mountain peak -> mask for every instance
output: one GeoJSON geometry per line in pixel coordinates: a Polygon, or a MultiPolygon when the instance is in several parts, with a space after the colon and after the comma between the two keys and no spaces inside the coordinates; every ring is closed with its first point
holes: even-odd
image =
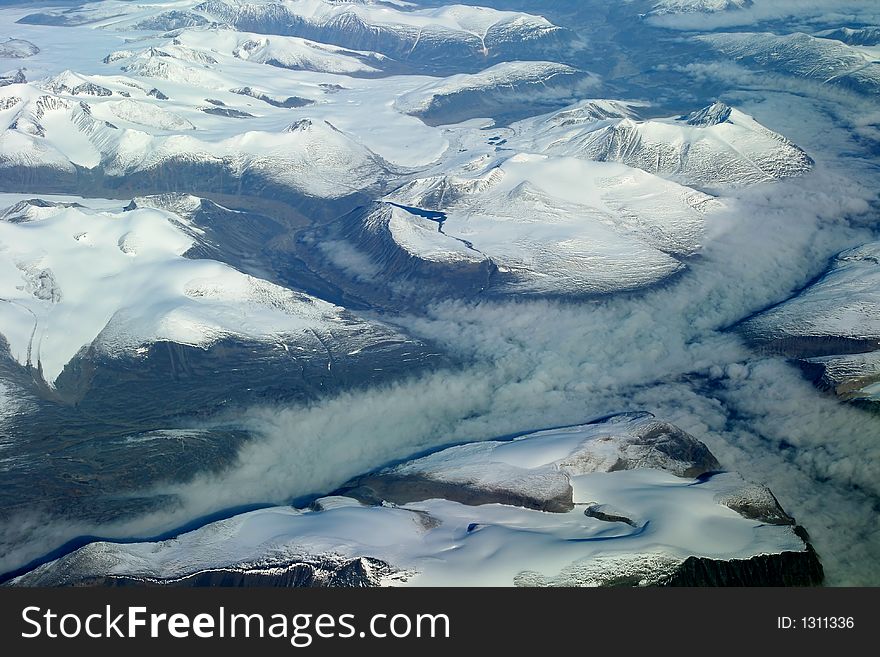
{"type": "Polygon", "coordinates": [[[305,118],[296,121],[285,128],[284,132],[302,132],[307,131],[311,129],[313,124],[312,119],[305,118]]]}
{"type": "Polygon", "coordinates": [[[712,104],[700,110],[691,113],[685,119],[687,123],[691,125],[707,127],[723,123],[728,121],[731,114],[731,108],[723,102],[717,101],[712,104]]]}

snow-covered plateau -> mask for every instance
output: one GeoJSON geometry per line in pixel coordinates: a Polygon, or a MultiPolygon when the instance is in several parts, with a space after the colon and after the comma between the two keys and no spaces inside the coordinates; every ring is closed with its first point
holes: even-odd
{"type": "Polygon", "coordinates": [[[508,442],[486,442],[451,448],[367,477],[339,496],[319,498],[307,509],[280,507],[252,511],[158,543],[93,543],[14,580],[12,584],[44,586],[127,583],[186,585],[227,580],[281,585],[430,586],[583,586],[685,584],[746,584],[758,581],[757,571],[765,571],[766,584],[811,584],[822,580],[821,566],[799,530],[767,489],[749,484],[736,474],[710,473],[718,464],[704,445],[675,427],[635,413],[597,423],[527,434],[508,442]],[[388,493],[399,503],[386,502],[381,496],[388,493]]]}

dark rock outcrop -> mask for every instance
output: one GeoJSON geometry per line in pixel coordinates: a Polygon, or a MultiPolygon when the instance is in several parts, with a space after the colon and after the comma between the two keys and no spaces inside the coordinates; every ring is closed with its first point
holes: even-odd
{"type": "Polygon", "coordinates": [[[634,527],[639,525],[629,517],[612,512],[603,505],[594,504],[587,507],[584,511],[585,516],[594,518],[601,521],[608,522],[621,522],[634,527]]]}
{"type": "Polygon", "coordinates": [[[357,479],[341,489],[338,494],[349,496],[368,504],[379,504],[383,501],[401,504],[437,498],[474,506],[486,504],[502,504],[516,506],[549,512],[565,512],[573,509],[572,490],[570,484],[563,486],[559,493],[549,497],[537,493],[533,495],[519,491],[500,487],[479,486],[443,481],[417,475],[399,475],[384,473],[378,473],[357,479]]]}
{"type": "Polygon", "coordinates": [[[788,586],[817,586],[822,584],[824,579],[824,570],[813,548],[808,545],[807,550],[800,552],[787,552],[757,555],[749,559],[717,560],[698,557],[690,557],[684,561],[674,574],[661,582],[659,586],[788,586]]]}
{"type": "Polygon", "coordinates": [[[280,99],[258,91],[250,87],[243,87],[231,89],[231,93],[252,97],[273,106],[287,109],[298,108],[310,105],[314,103],[312,100],[296,96],[292,96],[280,99]]]}
{"type": "Polygon", "coordinates": [[[237,118],[241,119],[248,118],[254,118],[254,115],[237,109],[224,107],[208,107],[204,108],[201,108],[201,111],[208,114],[230,118],[237,118]]]}

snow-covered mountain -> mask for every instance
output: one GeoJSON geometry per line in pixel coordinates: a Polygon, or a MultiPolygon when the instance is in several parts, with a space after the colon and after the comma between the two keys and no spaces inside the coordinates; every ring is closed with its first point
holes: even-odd
{"type": "Polygon", "coordinates": [[[743,324],[742,330],[749,339],[763,349],[802,360],[821,383],[846,399],[867,399],[880,402],[880,243],[871,243],[839,254],[826,274],[795,297],[750,319],[743,324]]]}
{"type": "Polygon", "coordinates": [[[551,115],[527,120],[513,126],[515,134],[507,143],[535,152],[576,157],[599,161],[617,161],[689,185],[705,188],[718,188],[762,183],[805,173],[811,169],[813,162],[807,154],[786,138],[762,126],[750,116],[719,102],[685,116],[662,119],[639,120],[635,115],[639,108],[606,101],[586,101],[551,115]]]}
{"type": "Polygon", "coordinates": [[[184,28],[220,25],[243,32],[298,37],[355,50],[379,52],[396,59],[442,68],[458,65],[480,67],[480,63],[509,57],[514,54],[530,56],[562,51],[572,45],[568,32],[539,16],[464,5],[422,9],[403,3],[363,0],[340,2],[329,0],[280,1],[276,0],[210,0],[203,2],[177,2],[175,8],[111,1],[86,5],[74,10],[49,10],[28,15],[21,19],[21,23],[66,26],[88,24],[107,29],[141,31],[170,31],[184,28]]]}
{"type": "Polygon", "coordinates": [[[789,75],[839,87],[875,98],[880,94],[880,66],[874,57],[856,48],[829,38],[821,38],[802,33],[779,35],[768,33],[720,33],[696,37],[735,61],[746,66],[759,68],[773,74],[789,75]]]}
{"type": "MultiPolygon", "coordinates": [[[[388,171],[388,165],[380,157],[327,122],[300,117],[274,131],[246,129],[228,136],[207,130],[194,130],[196,121],[170,110],[147,91],[147,85],[129,86],[124,79],[108,77],[86,77],[66,72],[39,86],[34,84],[10,85],[0,90],[4,128],[0,136],[0,169],[7,169],[7,191],[11,181],[32,178],[34,168],[74,177],[79,169],[93,170],[101,178],[117,179],[125,185],[139,184],[177,189],[189,178],[194,192],[231,192],[242,187],[242,177],[249,177],[252,185],[270,185],[307,196],[335,199],[376,186],[388,171]]],[[[208,98],[200,110],[220,110],[220,123],[235,119],[240,111],[208,98]]],[[[198,121],[202,129],[218,121],[198,121]]],[[[243,96],[229,92],[232,99],[243,96]]]]}
{"type": "Polygon", "coordinates": [[[814,337],[819,340],[826,338],[840,338],[862,343],[868,349],[880,347],[880,288],[877,283],[880,275],[880,243],[871,243],[839,254],[826,274],[796,297],[765,312],[747,323],[749,333],[766,341],[784,342],[790,339],[814,337]]]}
{"type": "Polygon", "coordinates": [[[855,28],[843,27],[819,32],[814,36],[830,39],[837,40],[852,46],[873,46],[880,45],[880,27],[876,26],[855,28]]]}
{"type": "Polygon", "coordinates": [[[194,247],[201,229],[187,222],[184,216],[144,206],[124,213],[121,207],[97,210],[75,203],[28,199],[4,209],[0,223],[0,299],[0,333],[5,337],[11,356],[24,366],[33,368],[51,385],[70,361],[84,350],[96,351],[110,358],[146,352],[149,344],[163,341],[204,347],[229,336],[271,344],[293,342],[311,343],[319,332],[331,332],[337,341],[353,348],[389,338],[390,330],[356,321],[340,307],[242,273],[221,262],[183,257],[194,247]]]}
{"type": "MultiPolygon", "coordinates": [[[[377,53],[359,52],[349,50],[294,37],[268,37],[252,36],[240,33],[234,33],[237,42],[231,51],[235,56],[245,60],[258,62],[288,69],[322,71],[332,73],[362,74],[379,73],[386,57],[377,53]]],[[[216,43],[216,32],[211,38],[211,44],[216,43]]]]}
{"type": "Polygon", "coordinates": [[[647,15],[652,16],[660,16],[669,14],[712,13],[747,8],[753,6],[753,0],[661,0],[655,3],[647,15]]]}
{"type": "Polygon", "coordinates": [[[799,382],[789,406],[774,414],[767,382],[798,384],[798,367],[845,399],[880,400],[880,326],[876,325],[877,244],[842,253],[827,274],[794,298],[744,321],[744,316],[786,297],[842,248],[876,239],[870,232],[877,186],[877,11],[822,0],[796,11],[769,0],[664,0],[521,2],[485,0],[492,8],[424,0],[105,0],[82,3],[4,3],[0,10],[0,571],[0,580],[85,535],[119,538],[89,545],[23,576],[18,584],[171,583],[175,584],[816,584],[823,576],[816,554],[768,489],[719,470],[744,462],[817,532],[816,545],[835,567],[834,583],[874,579],[848,564],[875,562],[880,549],[866,545],[878,493],[862,451],[873,430],[860,411],[799,382]],[[478,443],[467,442],[615,414],[629,407],[662,409],[731,459],[721,464],[703,443],[672,425],[641,415],[478,443]],[[165,541],[129,544],[257,503],[282,504],[317,499],[309,508],[275,507],[236,516],[165,541]],[[825,418],[836,434],[865,432],[852,444],[823,438],[825,418]]]}
{"type": "MultiPolygon", "coordinates": [[[[237,31],[223,26],[210,27],[177,30],[170,36],[161,38],[148,47],[122,50],[111,53],[105,57],[105,63],[121,62],[123,69],[134,72],[138,60],[149,60],[155,57],[165,58],[164,63],[170,67],[175,60],[198,65],[218,64],[218,57],[225,55],[252,62],[266,64],[280,68],[351,75],[379,74],[389,60],[382,54],[371,52],[360,52],[296,37],[257,34],[237,31]]],[[[141,70],[146,70],[142,63],[141,70]]]]}
{"type": "Polygon", "coordinates": [[[13,580],[13,585],[48,586],[124,583],[185,586],[207,581],[309,586],[411,586],[434,585],[500,586],[575,586],[707,584],[707,577],[736,584],[816,584],[823,576],[815,555],[770,491],[729,473],[693,479],[718,465],[706,446],[680,430],[644,415],[619,416],[608,421],[529,434],[508,442],[488,442],[452,448],[367,477],[339,496],[320,498],[308,509],[277,507],[242,514],[159,543],[122,544],[98,541],[13,580]],[[386,493],[399,503],[383,502],[386,493]]]}
{"type": "Polygon", "coordinates": [[[397,98],[394,105],[399,111],[418,117],[432,125],[456,123],[478,117],[506,116],[526,109],[532,111],[546,105],[560,105],[574,98],[581,97],[598,84],[595,77],[569,66],[551,62],[531,61],[503,62],[475,74],[458,74],[424,85],[397,98]]]}
{"type": "Polygon", "coordinates": [[[716,203],[704,194],[623,165],[522,153],[477,159],[453,173],[414,180],[389,195],[346,229],[346,238],[369,259],[391,286],[401,286],[411,277],[423,291],[445,289],[447,294],[457,288],[501,294],[587,295],[640,288],[662,280],[684,268],[683,260],[699,248],[705,215],[716,203]]]}

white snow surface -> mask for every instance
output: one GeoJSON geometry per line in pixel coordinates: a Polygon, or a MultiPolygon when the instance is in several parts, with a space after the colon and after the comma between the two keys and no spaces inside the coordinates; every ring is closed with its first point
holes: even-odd
{"type": "MultiPolygon", "coordinates": [[[[319,71],[342,74],[367,73],[378,73],[380,69],[363,62],[360,58],[351,56],[352,52],[341,48],[300,38],[275,36],[271,37],[252,35],[236,32],[229,32],[236,37],[237,42],[231,51],[234,56],[244,60],[292,69],[319,71]]],[[[381,60],[385,57],[377,53],[358,53],[364,59],[370,58],[381,60]]],[[[220,35],[215,32],[211,37],[212,44],[220,35]]]]}
{"type": "MultiPolygon", "coordinates": [[[[426,586],[597,585],[624,576],[634,576],[644,584],[656,581],[689,556],[728,559],[806,549],[790,526],[775,526],[747,519],[715,501],[731,491],[730,479],[699,481],[644,467],[630,471],[571,473],[575,507],[566,513],[551,513],[498,504],[470,506],[439,499],[407,504],[368,507],[344,496],[319,500],[315,511],[278,507],[245,513],[158,543],[117,544],[98,541],[13,581],[18,584],[58,583],[108,575],[170,579],[213,568],[265,568],[305,559],[332,556],[343,558],[370,557],[387,561],[397,572],[381,584],[426,586]],[[586,517],[584,509],[596,503],[638,519],[636,526],[586,517]]],[[[559,463],[598,435],[594,425],[531,434],[494,449],[508,465],[521,469],[521,475],[559,463]]],[[[451,458],[459,468],[494,468],[497,462],[484,459],[488,447],[456,448],[451,458]]]]}
{"type": "MultiPolygon", "coordinates": [[[[74,50],[76,39],[92,38],[93,29],[51,28],[57,50],[70,51],[69,70],[62,68],[64,60],[41,53],[34,57],[28,84],[0,87],[0,159],[11,164],[38,164],[71,171],[71,163],[92,167],[103,160],[109,173],[158,165],[169,157],[185,157],[208,162],[225,159],[230,167],[253,167],[309,195],[337,197],[373,184],[379,172],[374,162],[378,158],[402,167],[423,166],[438,159],[449,145],[440,132],[394,110],[392,99],[435,78],[408,76],[366,80],[315,70],[287,70],[235,57],[240,38],[228,30],[188,29],[174,36],[147,36],[124,47],[106,48],[106,64],[99,57],[84,59],[74,50]],[[292,143],[284,129],[307,117],[320,129],[327,121],[341,133],[319,135],[311,145],[292,143]],[[282,100],[292,95],[314,103],[296,110],[274,107],[257,99],[230,92],[246,85],[282,100]],[[231,109],[249,114],[254,118],[242,119],[214,116],[198,110],[210,106],[205,99],[217,99],[231,109]],[[33,106],[40,99],[52,105],[47,120],[61,125],[44,126],[38,116],[15,122],[19,112],[33,113],[33,106]],[[86,82],[111,90],[112,96],[72,95],[70,90],[86,82]],[[198,139],[191,135],[181,141],[166,138],[171,131],[190,132],[189,123],[198,128],[198,139]],[[165,101],[148,94],[153,88],[168,97],[165,101]],[[117,106],[124,94],[132,102],[117,106]],[[41,135],[41,128],[58,127],[41,135]],[[114,131],[105,121],[120,127],[114,131]],[[76,144],[61,143],[72,138],[76,144]]],[[[334,59],[333,70],[362,65],[360,58],[341,54],[341,49],[314,43],[278,37],[282,45],[297,44],[303,50],[334,59]]]]}
{"type": "Polygon", "coordinates": [[[465,486],[469,489],[500,493],[510,493],[535,500],[566,500],[573,477],[590,473],[639,468],[655,468],[680,476],[717,467],[703,461],[704,454],[696,451],[697,441],[683,432],[673,436],[677,430],[670,425],[657,422],[650,416],[621,416],[606,422],[551,429],[527,434],[511,440],[470,443],[442,450],[381,472],[380,476],[400,477],[427,480],[465,486]],[[658,442],[666,442],[666,450],[657,449],[658,442]],[[696,460],[683,457],[692,453],[700,455],[696,460]]]}
{"type": "MultiPolygon", "coordinates": [[[[9,118],[8,126],[0,136],[0,166],[41,165],[69,171],[74,163],[89,168],[101,166],[107,174],[117,176],[154,169],[171,160],[212,164],[236,170],[248,169],[261,172],[270,180],[310,196],[334,198],[357,192],[376,184],[383,176],[386,166],[379,156],[327,121],[314,120],[296,130],[287,130],[293,116],[275,131],[231,129],[230,122],[238,123],[239,119],[202,120],[198,136],[191,134],[196,121],[168,109],[158,101],[143,94],[138,99],[88,98],[88,102],[79,98],[49,94],[32,85],[0,88],[0,98],[15,95],[23,99],[0,114],[9,118]],[[225,124],[225,130],[211,130],[211,123],[225,124]]],[[[240,102],[252,101],[268,107],[259,101],[229,93],[240,102]]],[[[189,109],[189,115],[205,114],[189,109]]]]}
{"type": "Polygon", "coordinates": [[[0,42],[0,59],[24,59],[37,54],[40,50],[37,45],[26,40],[10,37],[5,40],[0,42]]]}
{"type": "MultiPolygon", "coordinates": [[[[435,8],[418,9],[412,4],[384,2],[380,0],[370,0],[355,2],[338,2],[331,0],[295,0],[286,4],[293,13],[310,19],[317,23],[328,23],[341,15],[352,14],[373,25],[405,25],[425,30],[435,28],[484,35],[492,27],[505,22],[523,23],[542,28],[553,28],[552,24],[542,17],[516,12],[502,11],[484,7],[452,4],[435,8]]],[[[272,1],[266,0],[262,3],[249,0],[240,4],[244,6],[258,6],[272,1]]]]}
{"type": "Polygon", "coordinates": [[[194,130],[195,126],[189,121],[177,115],[154,104],[128,99],[106,104],[108,108],[116,118],[136,125],[171,131],[182,130],[194,130]]]}
{"type": "Polygon", "coordinates": [[[833,386],[838,396],[844,399],[850,399],[880,401],[880,350],[861,354],[839,355],[826,356],[804,359],[809,362],[823,366],[823,379],[833,386]]]}
{"type": "Polygon", "coordinates": [[[876,49],[851,46],[840,41],[812,36],[801,32],[779,35],[768,32],[732,32],[700,35],[695,38],[708,44],[734,61],[742,60],[756,64],[773,74],[787,74],[812,80],[820,84],[842,84],[844,89],[855,90],[875,98],[880,91],[880,64],[877,60],[878,53],[876,49]]]}
{"type": "MultiPolygon", "coordinates": [[[[92,346],[109,355],[135,352],[140,346],[161,340],[204,347],[223,337],[238,337],[269,342],[319,329],[346,330],[340,307],[245,274],[217,261],[182,258],[194,242],[181,225],[183,220],[168,212],[150,208],[122,212],[120,202],[114,210],[79,207],[27,208],[22,221],[13,223],[20,213],[6,214],[0,221],[0,333],[8,340],[13,357],[22,364],[39,368],[50,385],[79,350],[92,346]]],[[[4,194],[4,207],[11,199],[4,194]]]]}
{"type": "Polygon", "coordinates": [[[451,174],[416,180],[393,193],[385,200],[404,206],[446,213],[442,234],[437,224],[395,207],[387,224],[393,239],[410,254],[429,261],[450,263],[490,258],[504,273],[513,274],[512,290],[529,293],[595,293],[637,288],[663,279],[684,267],[679,258],[694,253],[700,244],[705,213],[715,205],[708,196],[636,169],[614,163],[596,163],[573,158],[519,153],[510,157],[492,158],[471,168],[466,166],[451,174]]]}
{"type": "Polygon", "coordinates": [[[378,63],[387,58],[379,53],[354,51],[297,37],[258,34],[234,30],[223,27],[212,26],[201,28],[192,28],[179,31],[174,37],[156,40],[154,45],[143,48],[128,48],[110,53],[107,57],[108,63],[123,62],[137,58],[145,59],[156,57],[164,59],[170,65],[169,60],[177,59],[201,66],[211,67],[226,56],[260,64],[271,64],[278,67],[344,75],[370,73],[378,73],[380,69],[366,62],[378,63]]]}
{"type": "Polygon", "coordinates": [[[712,13],[745,8],[752,6],[754,0],[661,0],[652,6],[652,8],[647,15],[655,15],[701,13],[712,13]]]}
{"type": "Polygon", "coordinates": [[[793,298],[748,321],[748,331],[769,338],[782,338],[792,336],[822,336],[877,340],[880,347],[880,242],[874,242],[843,252],[836,257],[830,271],[821,279],[793,298]]]}
{"type": "MultiPolygon", "coordinates": [[[[488,487],[508,487],[510,482],[529,474],[561,473],[567,478],[595,472],[608,472],[616,469],[653,468],[683,476],[696,464],[657,449],[652,441],[642,439],[653,432],[663,436],[675,428],[656,421],[650,416],[620,416],[605,422],[572,426],[529,433],[511,440],[470,443],[446,449],[392,468],[388,472],[397,475],[420,475],[436,480],[456,483],[473,481],[475,477],[488,487]],[[505,475],[499,479],[498,467],[505,471],[505,475]]],[[[682,433],[682,442],[691,438],[682,433]]]]}
{"type": "MultiPolygon", "coordinates": [[[[169,11],[183,12],[205,21],[233,24],[242,17],[250,20],[275,19],[281,14],[288,19],[300,19],[313,26],[345,30],[347,24],[361,24],[371,28],[387,28],[415,38],[440,38],[457,41],[484,41],[490,30],[510,30],[534,38],[560,29],[541,16],[468,5],[450,5],[434,8],[419,8],[409,3],[368,0],[349,2],[339,2],[335,0],[233,0],[204,2],[200,0],[134,3],[111,0],[104,2],[89,3],[66,13],[65,22],[115,30],[142,30],[146,19],[153,20],[169,11]]],[[[38,13],[58,16],[62,11],[49,9],[38,13]]]]}
{"type": "MultiPolygon", "coordinates": [[[[438,98],[468,91],[482,91],[508,87],[518,83],[536,83],[545,84],[557,76],[578,74],[579,70],[570,66],[553,62],[541,61],[515,61],[500,63],[477,73],[470,74],[466,73],[452,75],[426,84],[398,98],[394,105],[401,113],[418,114],[428,110],[432,103],[438,98]]],[[[551,89],[545,93],[554,93],[551,89]]],[[[564,92],[571,93],[571,89],[564,92]]]]}
{"type": "Polygon", "coordinates": [[[808,172],[813,165],[809,156],[786,138],[762,126],[749,115],[718,102],[700,112],[719,118],[702,123],[688,117],[675,117],[645,120],[635,119],[634,112],[639,108],[620,103],[598,100],[586,101],[556,113],[522,121],[512,126],[516,135],[507,140],[511,145],[528,151],[603,161],[617,161],[685,184],[706,188],[719,188],[763,183],[808,172]]]}

